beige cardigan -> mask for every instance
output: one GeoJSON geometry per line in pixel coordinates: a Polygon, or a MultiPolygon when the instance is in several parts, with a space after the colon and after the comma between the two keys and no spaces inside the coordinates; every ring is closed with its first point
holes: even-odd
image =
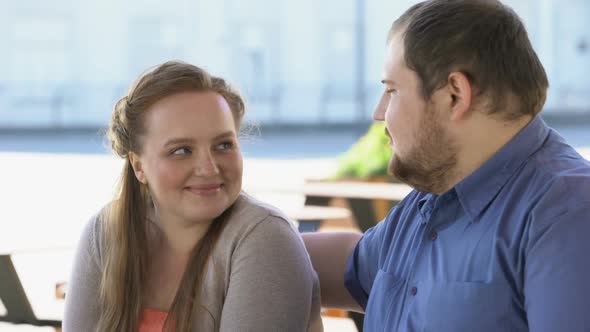
{"type": "MultiPolygon", "coordinates": [[[[281,212],[242,193],[235,204],[232,214],[213,252],[207,268],[204,287],[201,292],[202,303],[207,310],[196,310],[193,331],[273,331],[323,331],[320,313],[319,282],[303,243],[296,229],[281,212]]],[[[98,304],[98,287],[102,269],[102,244],[100,238],[102,231],[102,220],[95,215],[86,226],[79,243],[68,289],[63,325],[64,332],[93,331],[100,315],[98,304]]]]}

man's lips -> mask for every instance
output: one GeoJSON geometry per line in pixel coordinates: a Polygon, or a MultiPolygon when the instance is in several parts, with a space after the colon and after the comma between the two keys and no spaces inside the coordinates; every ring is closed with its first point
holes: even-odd
{"type": "Polygon", "coordinates": [[[389,144],[391,145],[393,144],[393,140],[387,128],[385,128],[385,134],[389,139],[389,144]]]}

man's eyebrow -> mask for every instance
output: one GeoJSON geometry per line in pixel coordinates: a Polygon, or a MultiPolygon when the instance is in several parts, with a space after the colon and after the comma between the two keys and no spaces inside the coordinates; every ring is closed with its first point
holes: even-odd
{"type": "Polygon", "coordinates": [[[385,79],[381,80],[382,85],[383,84],[387,84],[392,85],[397,84],[392,80],[388,79],[385,79]]]}

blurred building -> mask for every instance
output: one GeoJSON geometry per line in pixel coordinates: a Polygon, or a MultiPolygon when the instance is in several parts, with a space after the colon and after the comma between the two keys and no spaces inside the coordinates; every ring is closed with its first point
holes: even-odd
{"type": "MultiPolygon", "coordinates": [[[[247,96],[249,108],[248,118],[263,124],[350,124],[369,121],[381,88],[380,81],[386,34],[393,20],[416,1],[405,0],[275,0],[169,0],[165,2],[152,0],[55,0],[50,2],[30,0],[13,1],[1,0],[0,5],[0,128],[57,128],[102,127],[107,123],[113,104],[144,69],[169,59],[179,59],[199,65],[234,82],[247,96]]],[[[545,112],[553,114],[590,114],[590,2],[585,0],[505,0],[524,20],[534,45],[549,75],[551,85],[545,112]]]]}

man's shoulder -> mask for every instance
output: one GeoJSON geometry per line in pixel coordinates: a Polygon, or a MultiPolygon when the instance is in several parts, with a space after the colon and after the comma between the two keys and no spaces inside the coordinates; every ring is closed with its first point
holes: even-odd
{"type": "Polygon", "coordinates": [[[590,203],[590,161],[586,160],[572,147],[562,142],[557,142],[549,145],[530,158],[528,162],[518,178],[514,181],[513,186],[520,186],[526,194],[524,198],[527,198],[533,211],[543,211],[547,213],[550,208],[555,214],[578,207],[583,202],[590,203]]]}
{"type": "Polygon", "coordinates": [[[564,186],[572,190],[581,189],[588,189],[588,183],[590,180],[590,162],[583,157],[572,147],[564,143],[555,143],[540,151],[532,157],[527,166],[529,170],[535,177],[530,178],[531,181],[536,180],[550,189],[557,190],[564,186]]]}
{"type": "Polygon", "coordinates": [[[542,189],[538,192],[538,199],[534,204],[532,212],[539,211],[547,213],[550,208],[553,212],[550,214],[557,215],[562,214],[573,209],[587,208],[590,213],[590,171],[580,172],[581,170],[570,169],[559,174],[552,174],[546,177],[546,182],[542,189]]]}
{"type": "Polygon", "coordinates": [[[567,175],[583,175],[590,178],[590,161],[586,160],[574,147],[566,143],[564,139],[554,132],[549,135],[547,140],[539,150],[534,153],[528,161],[528,166],[533,167],[543,172],[545,176],[552,177],[557,177],[567,175]]]}

